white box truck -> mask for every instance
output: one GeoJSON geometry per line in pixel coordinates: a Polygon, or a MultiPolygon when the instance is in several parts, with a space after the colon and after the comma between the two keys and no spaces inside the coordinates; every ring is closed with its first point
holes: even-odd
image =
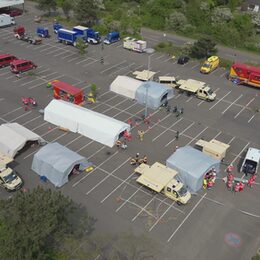
{"type": "Polygon", "coordinates": [[[123,43],[123,47],[126,49],[131,50],[136,52],[140,52],[140,53],[144,52],[147,47],[147,43],[146,41],[138,40],[134,38],[129,37],[125,37],[127,38],[124,38],[123,43]]]}
{"type": "Polygon", "coordinates": [[[0,27],[4,27],[12,25],[15,25],[16,23],[14,17],[9,16],[11,15],[5,14],[1,14],[0,17],[0,27]]]}

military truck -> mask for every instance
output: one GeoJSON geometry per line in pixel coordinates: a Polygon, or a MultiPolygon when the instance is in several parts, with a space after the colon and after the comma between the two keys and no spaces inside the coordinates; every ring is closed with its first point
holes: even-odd
{"type": "Polygon", "coordinates": [[[23,183],[22,179],[17,174],[15,171],[8,167],[6,166],[13,161],[13,159],[1,153],[0,154],[0,185],[6,189],[8,191],[13,191],[18,190],[22,187],[23,183]]]}
{"type": "Polygon", "coordinates": [[[215,100],[216,94],[216,93],[211,90],[209,86],[206,86],[206,84],[207,83],[192,79],[187,79],[189,80],[178,80],[176,88],[180,90],[180,92],[185,92],[189,95],[196,95],[197,97],[198,98],[203,99],[208,101],[212,101],[215,100]]]}
{"type": "Polygon", "coordinates": [[[219,141],[214,139],[213,139],[210,141],[209,142],[201,139],[196,142],[195,146],[205,154],[206,154],[214,158],[222,161],[225,158],[227,150],[229,149],[230,145],[219,141]]]}
{"type": "Polygon", "coordinates": [[[143,163],[137,167],[134,171],[139,174],[141,174],[141,176],[137,178],[137,182],[141,184],[155,192],[162,193],[167,197],[174,201],[176,201],[178,205],[186,204],[190,200],[191,196],[190,192],[186,189],[182,183],[175,178],[178,173],[175,170],[171,169],[164,165],[158,162],[157,162],[150,166],[143,163]]]}

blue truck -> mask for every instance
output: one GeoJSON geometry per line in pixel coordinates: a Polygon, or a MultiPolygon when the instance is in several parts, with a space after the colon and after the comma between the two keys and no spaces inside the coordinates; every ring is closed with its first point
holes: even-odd
{"type": "Polygon", "coordinates": [[[59,42],[62,42],[66,44],[70,44],[74,46],[76,46],[77,37],[78,38],[80,37],[77,32],[74,31],[61,28],[62,29],[59,29],[57,33],[57,37],[59,42]]]}
{"type": "Polygon", "coordinates": [[[63,28],[63,27],[60,23],[56,22],[53,24],[53,29],[55,34],[57,34],[59,29],[63,28]]]}
{"type": "Polygon", "coordinates": [[[50,37],[48,28],[41,27],[37,27],[37,28],[36,32],[39,37],[46,38],[50,37]]]}
{"type": "Polygon", "coordinates": [[[77,32],[77,34],[82,36],[82,37],[87,43],[96,44],[100,43],[101,39],[99,32],[97,32],[90,28],[82,26],[78,25],[80,26],[77,26],[73,27],[73,31],[77,32]]]}
{"type": "Polygon", "coordinates": [[[120,36],[119,32],[111,32],[107,34],[103,42],[106,44],[110,44],[116,42],[120,40],[120,36]]]}

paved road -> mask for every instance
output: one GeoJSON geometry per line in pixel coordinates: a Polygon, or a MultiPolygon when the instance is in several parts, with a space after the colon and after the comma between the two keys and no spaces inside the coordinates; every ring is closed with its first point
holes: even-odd
{"type": "MultiPolygon", "coordinates": [[[[260,55],[253,53],[248,52],[225,47],[219,45],[217,46],[218,50],[218,54],[219,56],[229,60],[244,62],[249,62],[260,63],[260,55]]],[[[141,32],[143,37],[149,42],[149,41],[153,44],[163,41],[164,36],[163,35],[164,33],[160,31],[157,31],[145,28],[142,28],[141,32]]],[[[165,38],[180,46],[188,42],[194,42],[194,40],[190,38],[185,37],[167,33],[165,38]]]]}

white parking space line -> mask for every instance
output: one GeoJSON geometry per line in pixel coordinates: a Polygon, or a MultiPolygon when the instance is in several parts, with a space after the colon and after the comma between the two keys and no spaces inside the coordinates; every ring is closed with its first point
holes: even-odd
{"type": "MultiPolygon", "coordinates": [[[[97,60],[90,62],[82,66],[85,67],[90,66],[91,65],[99,61],[100,60],[97,60]]],[[[104,58],[105,58],[105,57],[104,56],[104,58]]]]}
{"type": "Polygon", "coordinates": [[[236,155],[236,156],[230,164],[233,164],[237,159],[237,158],[241,157],[240,156],[243,152],[248,146],[250,143],[249,141],[240,152],[240,153],[236,155]]]}
{"type": "Polygon", "coordinates": [[[223,111],[222,110],[222,114],[223,114],[234,104],[244,95],[242,94],[234,101],[223,111]]]}
{"type": "Polygon", "coordinates": [[[150,227],[149,232],[151,232],[155,226],[160,222],[158,221],[162,221],[161,220],[172,207],[175,203],[175,201],[173,201],[171,205],[171,206],[168,207],[161,216],[157,219],[155,223],[150,227]]]}
{"type": "Polygon", "coordinates": [[[39,125],[36,127],[30,130],[33,131],[34,131],[39,128],[49,123],[47,122],[42,123],[41,125],[39,125]]]}
{"type": "Polygon", "coordinates": [[[0,76],[3,76],[8,74],[12,72],[8,71],[7,72],[1,73],[0,76]]]}
{"type": "Polygon", "coordinates": [[[66,52],[63,52],[53,55],[53,57],[57,57],[63,55],[69,51],[64,51],[66,52]]]}
{"type": "Polygon", "coordinates": [[[38,46],[32,49],[37,50],[41,48],[46,47],[46,45],[45,44],[38,46]]]}
{"type": "Polygon", "coordinates": [[[213,108],[219,103],[227,96],[232,92],[230,91],[220,99],[212,106],[208,109],[211,110],[213,108]]]}
{"type": "Polygon", "coordinates": [[[117,212],[125,205],[126,205],[127,202],[131,200],[131,198],[132,198],[142,189],[143,185],[140,185],[140,187],[127,199],[116,209],[116,213],[117,212]]]}
{"type": "Polygon", "coordinates": [[[198,138],[198,136],[199,136],[210,127],[205,127],[204,129],[191,140],[185,145],[188,145],[192,143],[192,142],[198,138]]]}
{"type": "Polygon", "coordinates": [[[91,83],[90,85],[86,85],[85,87],[81,88],[81,90],[84,90],[91,87],[91,83]]]}
{"type": "Polygon", "coordinates": [[[133,70],[130,71],[123,75],[127,75],[131,73],[132,73],[137,70],[144,66],[145,65],[142,65],[138,66],[133,70]]]}
{"type": "Polygon", "coordinates": [[[65,145],[66,147],[74,142],[84,136],[80,135],[79,136],[75,138],[71,141],[69,142],[65,145]]]}
{"type": "Polygon", "coordinates": [[[131,64],[124,67],[120,68],[114,72],[109,75],[110,76],[112,76],[118,73],[122,70],[128,69],[133,65],[135,65],[135,62],[131,63],[131,64]]]}
{"type": "MultiPolygon", "coordinates": [[[[180,136],[185,132],[196,123],[194,122],[192,123],[186,128],[181,132],[180,131],[180,136]]],[[[173,139],[164,146],[166,147],[170,145],[170,144],[176,140],[176,138],[173,139]]]]}
{"type": "Polygon", "coordinates": [[[100,72],[102,74],[107,71],[122,64],[128,61],[125,60],[123,61],[108,68],[100,72]]]}
{"type": "Polygon", "coordinates": [[[23,124],[22,125],[24,126],[33,121],[34,121],[39,118],[43,116],[40,116],[42,115],[38,116],[30,120],[23,124]]]}
{"type": "Polygon", "coordinates": [[[1,120],[6,123],[8,123],[8,121],[1,117],[0,116],[0,120],[1,120]]]}
{"type": "Polygon", "coordinates": [[[0,101],[3,101],[4,99],[5,98],[0,98],[0,101]]]}
{"type": "Polygon", "coordinates": [[[249,124],[255,116],[254,114],[248,121],[249,124]]]}
{"type": "Polygon", "coordinates": [[[233,137],[232,138],[228,143],[230,145],[236,137],[235,136],[233,137]]]}
{"type": "Polygon", "coordinates": [[[220,77],[224,77],[228,72],[226,70],[223,74],[222,73],[220,77]]]}
{"type": "Polygon", "coordinates": [[[131,177],[135,175],[135,172],[132,173],[132,174],[127,177],[128,178],[124,180],[115,188],[106,196],[99,202],[102,203],[107,199],[117,190],[124,184],[127,184],[127,182],[130,178],[131,180],[131,177]]]}
{"type": "Polygon", "coordinates": [[[38,84],[34,86],[27,88],[29,89],[33,89],[43,85],[44,84],[50,81],[64,77],[66,75],[63,75],[50,79],[47,80],[46,78],[46,80],[42,78],[41,79],[41,80],[45,81],[40,84],[38,84]]]}
{"type": "Polygon", "coordinates": [[[108,158],[98,165],[96,165],[94,169],[88,174],[87,174],[80,179],[72,185],[73,189],[75,187],[80,183],[86,178],[92,174],[98,169],[105,163],[110,160],[111,160],[111,158],[115,156],[117,153],[118,155],[118,151],[116,152],[110,156],[108,158]]]}
{"type": "Polygon", "coordinates": [[[196,64],[190,68],[193,69],[201,65],[199,64],[196,64]]]}
{"type": "Polygon", "coordinates": [[[220,70],[221,69],[217,68],[211,72],[210,73],[211,75],[220,70]]]}
{"type": "Polygon", "coordinates": [[[131,157],[127,157],[129,158],[121,164],[110,173],[108,171],[108,175],[105,177],[93,187],[85,194],[88,195],[94,190],[107,179],[111,176],[112,176],[114,172],[115,172],[119,169],[131,159],[131,157]]]}
{"type": "Polygon", "coordinates": [[[243,112],[249,105],[250,104],[256,99],[254,98],[253,98],[246,104],[247,105],[243,107],[234,117],[235,118],[237,118],[239,114],[243,112]]]}
{"type": "Polygon", "coordinates": [[[75,57],[71,59],[66,62],[71,62],[77,59],[79,59],[79,57],[75,57]]]}
{"type": "Polygon", "coordinates": [[[201,202],[207,194],[208,193],[205,193],[196,204],[189,213],[180,224],[171,235],[167,241],[167,242],[171,242],[170,241],[182,226],[192,213],[197,207],[201,202]]]}
{"type": "Polygon", "coordinates": [[[64,52],[64,50],[58,49],[54,50],[51,51],[46,53],[46,55],[48,55],[54,53],[58,51],[62,51],[63,54],[64,52]]]}
{"type": "Polygon", "coordinates": [[[87,58],[82,60],[76,63],[77,64],[83,63],[84,62],[90,59],[89,57],[87,58]]]}
{"type": "Polygon", "coordinates": [[[1,116],[3,117],[12,113],[16,112],[18,110],[23,109],[23,107],[19,107],[17,108],[2,115],[1,116]]]}
{"type": "Polygon", "coordinates": [[[167,62],[173,59],[172,58],[171,56],[170,58],[168,58],[164,60],[163,61],[163,62],[167,62]]]}
{"type": "Polygon", "coordinates": [[[163,57],[165,57],[165,54],[161,55],[160,56],[155,58],[155,60],[158,60],[162,58],[163,57]]]}
{"type": "Polygon", "coordinates": [[[185,101],[186,102],[188,102],[194,98],[194,96],[191,96],[190,98],[185,101]]]}
{"type": "Polygon", "coordinates": [[[46,48],[39,51],[39,52],[43,52],[50,49],[57,48],[54,46],[50,46],[46,48]]]}
{"type": "Polygon", "coordinates": [[[72,56],[76,55],[74,53],[70,53],[70,54],[62,57],[61,59],[65,59],[71,56],[72,56]]]}
{"type": "Polygon", "coordinates": [[[119,48],[123,46],[123,44],[119,44],[121,45],[116,46],[116,48],[119,48]]]}
{"type": "MultiPolygon", "coordinates": [[[[153,137],[152,142],[154,142],[156,140],[171,128],[177,124],[178,123],[182,121],[184,119],[182,118],[181,118],[174,123],[168,128],[166,129],[154,138],[153,137]]],[[[166,117],[167,118],[169,115],[166,117]]]]}

